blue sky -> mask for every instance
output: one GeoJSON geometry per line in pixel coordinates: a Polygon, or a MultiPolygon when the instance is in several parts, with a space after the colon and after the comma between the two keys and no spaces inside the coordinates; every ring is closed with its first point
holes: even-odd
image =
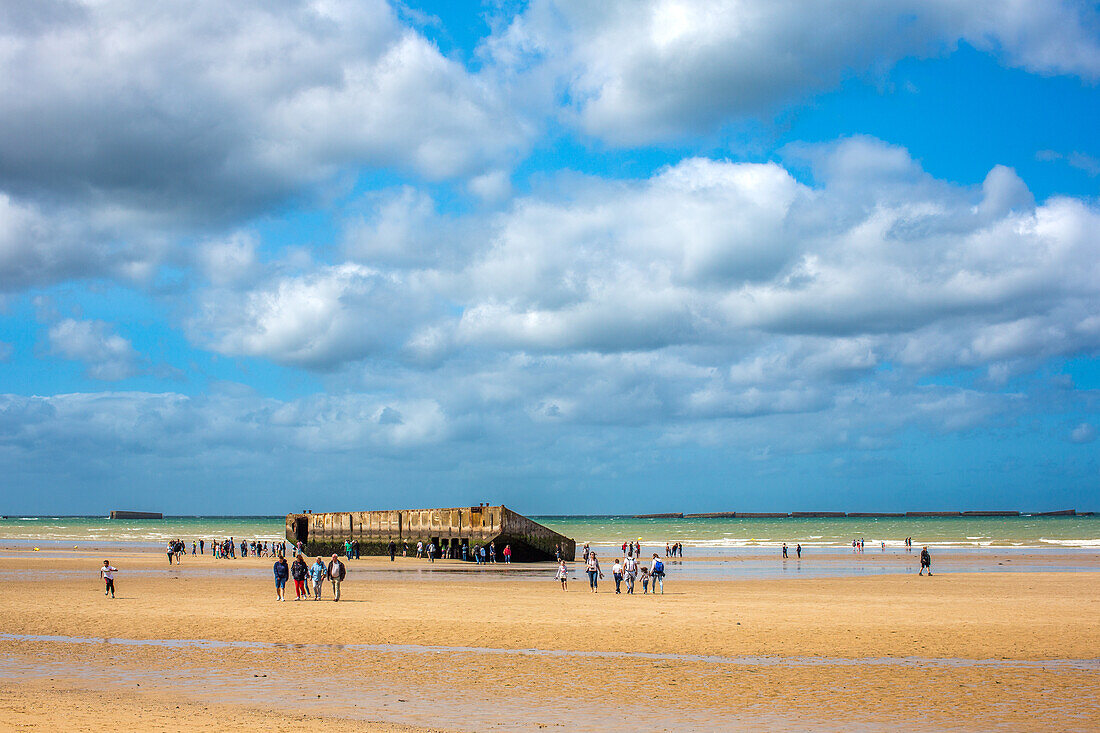
{"type": "Polygon", "coordinates": [[[499,502],[537,513],[811,509],[1098,508],[1100,404],[1100,13],[1088,2],[957,3],[832,0],[811,5],[751,1],[592,3],[195,2],[181,7],[115,0],[98,3],[41,2],[1,13],[0,135],[0,511],[98,513],[120,507],[180,513],[251,513],[499,502]]]}

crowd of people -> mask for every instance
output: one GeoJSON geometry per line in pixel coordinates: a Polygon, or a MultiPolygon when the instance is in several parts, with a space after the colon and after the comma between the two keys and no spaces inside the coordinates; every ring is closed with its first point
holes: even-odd
{"type": "MultiPolygon", "coordinates": [[[[642,587],[642,594],[651,594],[664,593],[665,565],[658,553],[653,553],[652,558],[648,565],[641,564],[642,547],[640,541],[623,543],[624,557],[615,559],[611,569],[616,594],[622,594],[624,586],[626,594],[635,594],[636,585],[640,580],[642,587]]],[[[598,593],[598,582],[605,577],[597,554],[586,541],[582,547],[581,560],[588,579],[591,592],[598,593]]],[[[562,590],[567,590],[568,572],[568,565],[559,552],[557,573],[555,577],[561,584],[562,590]]],[[[666,557],[672,557],[671,546],[665,545],[669,553],[666,557]]]]}
{"type": "Polygon", "coordinates": [[[312,566],[306,564],[303,554],[297,554],[292,565],[288,565],[285,556],[279,556],[273,566],[276,595],[276,601],[285,601],[285,589],[288,579],[293,579],[296,601],[304,599],[321,600],[325,581],[329,581],[333,601],[338,602],[340,598],[341,585],[346,576],[346,567],[337,554],[332,554],[330,562],[326,564],[319,555],[312,566]]]}
{"type": "MultiPolygon", "coordinates": [[[[288,581],[293,581],[296,600],[308,599],[321,600],[325,581],[329,583],[333,601],[340,601],[341,583],[345,580],[347,567],[336,553],[327,564],[319,555],[312,565],[307,564],[303,552],[303,542],[298,542],[293,548],[293,562],[288,564],[286,541],[241,540],[239,547],[241,557],[276,557],[273,569],[277,601],[285,601],[285,589],[288,581]]],[[[658,553],[653,553],[647,564],[643,564],[641,538],[622,544],[623,557],[614,559],[611,569],[616,594],[634,595],[639,581],[644,595],[664,593],[666,566],[658,553]]],[[[401,549],[402,557],[412,556],[434,562],[436,558],[472,560],[480,564],[497,563],[497,553],[495,542],[471,547],[464,543],[456,549],[450,543],[437,547],[433,541],[418,541],[414,550],[405,539],[401,549]]],[[[598,555],[586,541],[581,548],[581,562],[592,593],[598,592],[598,583],[605,577],[598,555]]],[[[238,546],[233,537],[209,541],[213,558],[235,558],[238,546]]],[[[565,557],[565,548],[560,544],[555,547],[557,566],[555,577],[564,592],[567,588],[570,569],[565,557]]],[[[104,596],[115,597],[115,568],[105,559],[99,572],[104,584],[104,596]]],[[[169,564],[179,564],[187,548],[183,540],[177,539],[167,542],[166,551],[169,564]]],[[[932,575],[930,554],[927,546],[922,546],[919,575],[932,575]]],[[[344,555],[349,560],[361,558],[358,539],[344,542],[344,555]]],[[[682,542],[665,544],[665,558],[683,557],[682,542]]],[[[205,554],[206,540],[200,539],[191,543],[191,554],[205,554]]],[[[506,544],[500,554],[504,563],[511,563],[512,548],[506,544]]],[[[387,550],[392,562],[396,557],[398,546],[391,540],[387,550]]],[[[852,540],[853,552],[863,552],[864,539],[852,540]]],[[[789,546],[784,541],[781,550],[783,559],[789,558],[789,546]]],[[[907,536],[904,541],[906,550],[912,552],[913,540],[907,536]]],[[[801,558],[802,546],[796,542],[794,551],[797,558],[801,558]]]]}

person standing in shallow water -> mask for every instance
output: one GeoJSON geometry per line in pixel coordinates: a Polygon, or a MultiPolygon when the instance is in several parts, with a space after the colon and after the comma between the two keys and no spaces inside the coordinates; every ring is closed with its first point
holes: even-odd
{"type": "Polygon", "coordinates": [[[796,544],[796,556],[799,560],[801,556],[802,549],[800,544],[796,544]]]}
{"type": "Polygon", "coordinates": [[[788,556],[788,548],[786,543],[784,542],[782,545],[782,558],[787,560],[788,556]]]}

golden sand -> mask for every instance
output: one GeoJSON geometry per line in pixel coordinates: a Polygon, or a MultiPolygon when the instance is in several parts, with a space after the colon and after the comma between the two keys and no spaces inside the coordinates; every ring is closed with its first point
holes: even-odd
{"type": "Polygon", "coordinates": [[[11,591],[0,598],[0,633],[18,636],[0,639],[0,729],[82,730],[102,727],[96,706],[106,704],[124,729],[290,730],[322,719],[337,730],[443,729],[452,730],[702,730],[841,728],[897,729],[905,725],[929,728],[1098,730],[1100,722],[1100,573],[943,573],[931,578],[897,575],[834,579],[667,581],[665,596],[616,596],[607,580],[595,596],[576,580],[564,594],[547,569],[545,582],[508,579],[507,570],[490,575],[390,572],[424,567],[422,561],[369,559],[352,562],[341,602],[275,602],[268,560],[217,561],[192,557],[169,569],[158,554],[116,556],[118,599],[105,599],[96,575],[97,558],[9,552],[0,562],[11,591]],[[89,638],[205,640],[261,643],[248,645],[85,643],[89,638]],[[78,638],[36,640],[28,634],[78,638]]]}

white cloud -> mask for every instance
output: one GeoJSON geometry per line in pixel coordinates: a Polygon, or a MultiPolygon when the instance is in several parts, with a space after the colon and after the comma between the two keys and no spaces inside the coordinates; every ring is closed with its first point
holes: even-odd
{"type": "Polygon", "coordinates": [[[207,291],[191,332],[199,342],[223,354],[255,356],[325,370],[364,359],[413,360],[433,367],[466,353],[567,354],[696,350],[691,359],[718,372],[717,382],[699,388],[692,410],[750,403],[717,396],[781,389],[780,379],[842,384],[886,367],[918,376],[951,368],[980,368],[1001,381],[1051,356],[1089,353],[1100,346],[1100,239],[1100,210],[1085,200],[1056,197],[1038,204],[1012,170],[996,166],[979,187],[965,187],[932,178],[901,149],[864,137],[796,151],[814,163],[815,183],[799,183],[783,166],[689,158],[642,181],[563,178],[560,194],[544,192],[518,199],[504,212],[442,217],[427,196],[407,187],[381,199],[372,216],[350,222],[344,250],[373,265],[307,266],[242,291],[221,288],[207,291]]]}
{"type": "Polygon", "coordinates": [[[353,264],[323,267],[303,275],[280,275],[252,290],[212,289],[200,295],[200,311],[188,324],[193,338],[212,350],[225,354],[266,357],[282,363],[322,369],[374,355],[389,356],[415,319],[423,318],[432,305],[433,294],[425,291],[415,280],[353,264]]]}
{"type": "Polygon", "coordinates": [[[1088,423],[1080,423],[1070,432],[1070,440],[1074,443],[1083,444],[1093,442],[1097,436],[1097,431],[1095,427],[1088,423]]]}
{"type": "Polygon", "coordinates": [[[187,455],[224,449],[261,454],[268,453],[274,444],[305,452],[344,452],[366,449],[386,454],[434,444],[450,438],[450,426],[439,405],[427,400],[385,399],[364,394],[316,395],[286,402],[261,397],[247,390],[239,394],[226,393],[198,398],[172,393],[116,392],[63,394],[46,397],[0,395],[1,444],[31,449],[46,442],[59,446],[99,446],[112,451],[121,449],[187,455]]]}
{"type": "Polygon", "coordinates": [[[576,0],[536,0],[486,44],[488,54],[502,66],[516,69],[517,86],[534,86],[559,93],[585,131],[618,143],[634,144],[712,129],[730,120],[768,113],[787,103],[836,85],[843,77],[884,71],[905,56],[941,54],[963,41],[1000,55],[1007,63],[1036,72],[1077,74],[1092,81],[1100,77],[1100,25],[1095,7],[1071,0],[1021,0],[1007,4],[990,0],[962,3],[949,1],[831,0],[809,3],[774,0],[650,0],[640,3],[593,3],[576,0]]]}
{"type": "Polygon", "coordinates": [[[113,217],[114,212],[38,205],[31,201],[14,198],[0,191],[0,292],[15,291],[71,279],[107,277],[139,282],[146,281],[163,257],[163,248],[156,238],[134,236],[125,242],[120,236],[127,226],[113,217]]]}
{"type": "Polygon", "coordinates": [[[108,381],[120,381],[144,372],[146,359],[134,349],[129,340],[115,333],[111,324],[96,320],[84,320],[66,319],[52,325],[48,332],[49,353],[67,359],[79,361],[85,363],[85,375],[92,379],[108,381]]]}
{"type": "Polygon", "coordinates": [[[400,22],[384,0],[359,3],[298,0],[274,4],[252,0],[229,3],[208,0],[169,6],[129,0],[66,2],[48,0],[0,17],[0,130],[0,189],[65,196],[190,221],[211,222],[248,212],[345,171],[368,167],[394,168],[432,179],[480,175],[508,164],[527,136],[496,90],[400,22]]]}

